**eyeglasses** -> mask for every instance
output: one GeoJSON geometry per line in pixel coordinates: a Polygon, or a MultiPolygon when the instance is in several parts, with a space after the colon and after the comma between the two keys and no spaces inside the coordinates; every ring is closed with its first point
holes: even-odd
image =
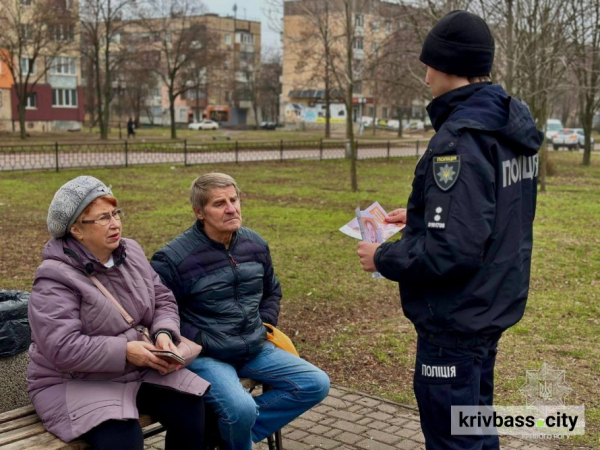
{"type": "Polygon", "coordinates": [[[101,226],[107,226],[110,222],[112,217],[119,222],[124,215],[123,210],[118,209],[109,214],[105,214],[94,220],[81,220],[81,224],[93,224],[91,223],[97,224],[101,226]]]}

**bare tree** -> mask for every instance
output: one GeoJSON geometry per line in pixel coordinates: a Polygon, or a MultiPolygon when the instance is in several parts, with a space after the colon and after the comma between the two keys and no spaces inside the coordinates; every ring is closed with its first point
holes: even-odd
{"type": "Polygon", "coordinates": [[[186,67],[181,77],[185,82],[188,87],[187,93],[189,99],[194,100],[194,114],[197,121],[202,119],[201,113],[208,97],[210,87],[209,82],[215,78],[212,73],[222,67],[226,56],[224,51],[219,47],[219,34],[210,31],[208,28],[202,28],[201,47],[193,53],[193,58],[186,67]]]}
{"type": "Polygon", "coordinates": [[[81,25],[81,47],[82,57],[86,59],[92,69],[89,84],[93,84],[95,92],[95,99],[101,139],[107,139],[109,131],[110,106],[114,96],[113,82],[116,74],[119,70],[126,52],[122,52],[120,47],[124,23],[124,17],[128,15],[135,0],[87,0],[82,4],[81,25]]]}
{"type": "Polygon", "coordinates": [[[282,74],[282,67],[281,54],[276,52],[272,52],[265,57],[261,64],[258,81],[259,87],[259,105],[262,111],[262,117],[268,117],[271,122],[277,121],[279,114],[279,105],[282,86],[280,81],[282,74]]]}
{"type": "Polygon", "coordinates": [[[160,62],[153,70],[167,87],[168,94],[171,126],[171,138],[176,140],[175,103],[176,99],[192,87],[189,77],[190,69],[201,53],[208,39],[208,32],[207,27],[200,15],[204,10],[203,5],[196,0],[150,0],[138,9],[138,25],[145,31],[143,46],[156,52],[160,55],[160,62]]]}
{"type": "Polygon", "coordinates": [[[75,49],[76,21],[77,13],[71,2],[55,0],[0,0],[0,26],[2,30],[0,37],[0,58],[10,72],[14,81],[21,138],[25,139],[27,135],[25,127],[25,114],[28,102],[32,105],[36,102],[35,86],[44,79],[51,68],[63,64],[54,58],[75,49]]]}
{"type": "Polygon", "coordinates": [[[148,109],[149,105],[149,101],[153,96],[154,91],[158,88],[159,84],[156,76],[152,71],[152,67],[155,62],[151,54],[147,54],[143,52],[132,51],[127,56],[121,66],[119,77],[119,86],[123,89],[119,94],[125,98],[125,111],[120,107],[120,113],[125,112],[127,116],[134,116],[136,128],[140,126],[140,119],[142,112],[148,109]]]}
{"type": "Polygon", "coordinates": [[[570,8],[574,13],[574,19],[570,23],[570,39],[572,40],[574,57],[570,63],[577,80],[579,111],[579,117],[583,127],[585,136],[585,142],[583,160],[583,165],[587,166],[591,165],[591,154],[592,150],[591,137],[595,113],[600,107],[600,0],[571,0],[570,8]]]}

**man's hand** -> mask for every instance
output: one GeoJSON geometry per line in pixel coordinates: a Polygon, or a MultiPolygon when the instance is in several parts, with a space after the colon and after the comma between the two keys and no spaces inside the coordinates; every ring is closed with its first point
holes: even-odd
{"type": "MultiPolygon", "coordinates": [[[[176,346],[175,345],[166,333],[162,333],[157,336],[156,342],[156,348],[160,350],[170,351],[174,353],[179,356],[181,356],[176,346]]],[[[184,366],[180,364],[169,364],[168,373],[173,371],[178,370],[184,366]]]]}
{"type": "Polygon", "coordinates": [[[126,354],[126,359],[133,364],[137,366],[143,367],[147,366],[155,369],[164,376],[167,372],[168,374],[169,366],[167,362],[162,360],[150,352],[150,350],[156,350],[155,346],[149,343],[140,341],[132,341],[127,343],[126,354]]]}
{"type": "Polygon", "coordinates": [[[377,248],[382,244],[374,243],[361,242],[358,243],[358,251],[357,253],[359,257],[364,270],[370,272],[376,272],[377,270],[374,263],[374,255],[377,248]]]}
{"type": "Polygon", "coordinates": [[[403,208],[399,209],[397,209],[389,213],[387,218],[385,218],[386,222],[391,223],[402,223],[406,224],[406,220],[407,210],[403,208]]]}

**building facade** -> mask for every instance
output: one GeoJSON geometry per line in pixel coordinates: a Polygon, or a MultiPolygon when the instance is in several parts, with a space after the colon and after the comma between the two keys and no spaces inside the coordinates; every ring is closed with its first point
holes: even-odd
{"type": "MultiPolygon", "coordinates": [[[[344,72],[339,66],[346,64],[346,18],[342,2],[335,0],[328,2],[309,0],[286,0],[284,4],[283,31],[283,62],[281,120],[287,124],[322,125],[326,119],[325,93],[326,89],[325,65],[338,64],[338,73],[344,72]],[[327,59],[323,29],[327,29],[330,36],[330,52],[337,56],[327,59]]],[[[401,11],[399,5],[379,0],[365,0],[355,2],[355,11],[351,19],[353,38],[353,74],[355,81],[353,87],[353,121],[371,122],[375,117],[380,125],[398,125],[400,120],[423,115],[423,99],[398,99],[397,92],[382,80],[390,77],[381,73],[384,69],[382,64],[377,65],[379,60],[390,52],[390,46],[402,31],[403,23],[399,19],[401,11]],[[400,102],[405,102],[410,110],[405,117],[400,117],[400,102]]],[[[346,93],[330,69],[329,82],[331,124],[345,124],[349,115],[343,100],[346,93]]]]}
{"type": "MultiPolygon", "coordinates": [[[[207,60],[193,76],[183,72],[180,78],[189,78],[182,81],[189,85],[188,89],[176,98],[174,103],[176,124],[183,124],[204,119],[214,120],[225,126],[240,126],[257,124],[257,119],[254,115],[253,100],[254,77],[260,66],[261,30],[261,22],[238,19],[234,17],[223,17],[210,13],[188,18],[187,25],[192,30],[201,30],[202,40],[198,45],[207,46],[207,60]]],[[[168,87],[158,75],[149,71],[146,76],[155,78],[155,82],[145,97],[139,120],[143,124],[170,126],[171,120],[168,87]]],[[[143,51],[156,54],[156,64],[166,64],[161,58],[160,44],[153,45],[154,37],[136,21],[131,21],[124,26],[118,43],[123,46],[129,45],[133,42],[143,51]]],[[[115,114],[127,116],[133,113],[129,110],[112,103],[113,123],[115,114]]],[[[120,81],[119,91],[127,88],[127,81],[120,81]]],[[[180,26],[173,22],[174,27],[180,26]]]]}
{"type": "Polygon", "coordinates": [[[0,128],[7,131],[20,131],[18,106],[19,102],[16,87],[19,83],[28,82],[30,94],[26,100],[25,117],[25,126],[28,131],[51,131],[80,130],[84,119],[79,46],[79,39],[77,15],[79,6],[76,0],[61,1],[56,0],[55,10],[49,13],[45,23],[39,22],[40,13],[46,12],[34,8],[44,8],[44,5],[23,1],[14,6],[20,14],[19,31],[13,30],[4,32],[16,34],[19,38],[6,41],[20,43],[12,48],[1,49],[3,55],[0,67],[0,128]],[[12,69],[5,64],[9,59],[12,69]],[[40,37],[34,39],[33,34],[40,37]]]}

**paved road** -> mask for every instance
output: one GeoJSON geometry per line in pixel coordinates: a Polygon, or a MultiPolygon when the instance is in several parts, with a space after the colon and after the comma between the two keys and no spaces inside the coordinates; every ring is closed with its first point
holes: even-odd
{"type": "MultiPolygon", "coordinates": [[[[314,448],[337,450],[394,450],[398,449],[413,450],[425,449],[424,438],[420,428],[418,412],[412,407],[394,403],[336,386],[331,388],[329,396],[319,405],[301,416],[283,429],[283,446],[285,450],[306,450],[314,448]]],[[[536,450],[546,450],[557,447],[548,442],[526,441],[520,439],[501,437],[501,449],[536,450]]],[[[164,450],[164,433],[146,440],[145,450],[164,450]]],[[[268,450],[265,442],[254,445],[254,450],[268,450]]]]}

